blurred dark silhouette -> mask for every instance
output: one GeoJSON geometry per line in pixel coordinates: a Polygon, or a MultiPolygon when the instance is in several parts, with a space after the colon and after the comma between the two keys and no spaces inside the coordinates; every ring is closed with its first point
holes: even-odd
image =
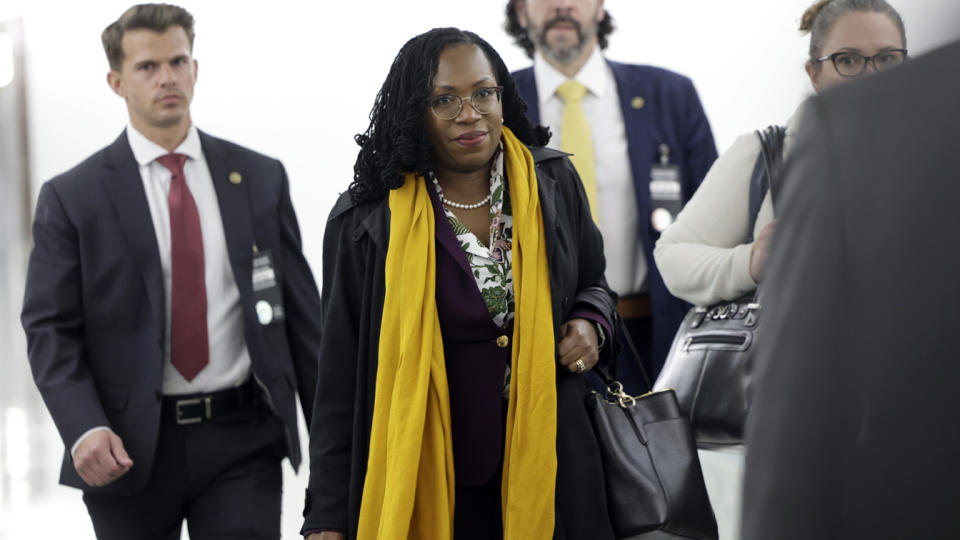
{"type": "Polygon", "coordinates": [[[743,511],[743,540],[880,539],[958,538],[957,510],[960,506],[960,408],[956,399],[960,370],[955,340],[960,332],[960,256],[955,235],[960,229],[960,98],[960,45],[959,41],[883,74],[835,89],[809,102],[784,180],[783,212],[771,261],[764,334],[758,357],[770,359],[759,370],[756,399],[750,420],[743,511]]]}

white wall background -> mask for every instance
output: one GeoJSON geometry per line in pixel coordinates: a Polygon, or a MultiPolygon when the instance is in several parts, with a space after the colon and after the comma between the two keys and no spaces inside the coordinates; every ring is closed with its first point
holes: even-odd
{"type": "MultiPolygon", "coordinates": [[[[457,26],[477,32],[498,49],[512,70],[530,63],[502,30],[504,0],[358,0],[343,2],[181,0],[197,19],[195,55],[201,65],[193,110],[195,122],[204,130],[284,160],[290,176],[293,200],[300,218],[306,253],[318,276],[323,225],[330,206],[351,181],[356,149],[352,136],[366,128],[369,109],[397,50],[409,37],[435,26],[457,26]]],[[[610,59],[663,66],[689,75],[697,85],[721,151],[740,133],[786,119],[811,90],[802,69],[808,43],[796,30],[800,16],[811,0],[606,0],[618,26],[607,52],[610,59]]],[[[112,141],[126,124],[125,106],[105,85],[107,65],[99,40],[100,31],[130,5],[130,1],[2,0],[0,18],[21,16],[25,25],[33,193],[41,183],[112,141]]],[[[907,23],[911,51],[917,53],[946,41],[952,24],[960,20],[960,3],[955,0],[895,0],[907,23]]]]}

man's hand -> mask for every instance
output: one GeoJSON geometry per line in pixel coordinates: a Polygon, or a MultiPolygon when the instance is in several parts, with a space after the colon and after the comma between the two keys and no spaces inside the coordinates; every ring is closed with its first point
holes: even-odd
{"type": "Polygon", "coordinates": [[[771,239],[775,231],[777,220],[773,220],[761,229],[753,245],[751,253],[749,270],[751,277],[755,283],[759,283],[763,277],[767,260],[769,255],[771,239]]]}
{"type": "Polygon", "coordinates": [[[310,534],[304,540],[345,540],[345,534],[341,532],[327,531],[322,531],[324,532],[310,534]]]}
{"type": "Polygon", "coordinates": [[[558,345],[558,352],[560,364],[573,373],[582,373],[591,369],[599,360],[597,331],[593,322],[585,319],[572,319],[562,325],[560,331],[562,337],[558,345]]]}
{"type": "Polygon", "coordinates": [[[128,472],[134,464],[124,449],[121,438],[110,430],[100,430],[92,433],[82,440],[74,455],[74,466],[81,478],[90,486],[99,487],[107,485],[128,472]]]}

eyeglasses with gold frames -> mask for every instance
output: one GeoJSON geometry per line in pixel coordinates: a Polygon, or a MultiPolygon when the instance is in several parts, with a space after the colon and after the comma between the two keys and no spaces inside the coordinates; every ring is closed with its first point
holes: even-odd
{"type": "Polygon", "coordinates": [[[439,120],[451,120],[457,118],[461,113],[464,101],[469,101],[474,110],[479,114],[484,115],[495,112],[500,101],[503,88],[502,86],[493,86],[491,87],[482,87],[475,90],[469,98],[463,98],[455,94],[443,94],[430,97],[427,101],[431,111],[439,120]]]}

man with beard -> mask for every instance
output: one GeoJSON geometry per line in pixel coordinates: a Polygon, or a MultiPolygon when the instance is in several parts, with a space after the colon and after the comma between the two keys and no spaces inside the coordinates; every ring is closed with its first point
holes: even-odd
{"type": "Polygon", "coordinates": [[[320,303],[316,285],[301,250],[298,228],[282,163],[197,130],[189,114],[198,65],[192,56],[194,20],[187,11],[168,4],[135,5],[104,30],[101,37],[110,67],[106,81],[126,103],[130,123],[116,141],[75,167],[44,184],[39,192],[22,316],[34,379],[66,446],[60,482],[81,490],[98,539],[178,538],[185,518],[192,538],[280,538],[281,460],[286,455],[296,468],[300,461],[296,406],[297,393],[309,423],[316,386],[320,303]]]}
{"type": "MultiPolygon", "coordinates": [[[[676,331],[689,305],[669,294],[654,263],[653,250],[657,238],[693,194],[717,156],[711,130],[694,86],[687,77],[656,67],[624,64],[606,60],[602,53],[614,24],[602,0],[511,0],[507,3],[505,28],[534,61],[533,67],[513,73],[533,123],[547,125],[555,134],[551,142],[570,154],[582,180],[603,237],[609,285],[620,297],[618,307],[648,375],[654,379],[661,368],[676,331]]],[[[648,389],[627,347],[618,362],[619,375],[629,392],[639,393],[648,389]]]]}

